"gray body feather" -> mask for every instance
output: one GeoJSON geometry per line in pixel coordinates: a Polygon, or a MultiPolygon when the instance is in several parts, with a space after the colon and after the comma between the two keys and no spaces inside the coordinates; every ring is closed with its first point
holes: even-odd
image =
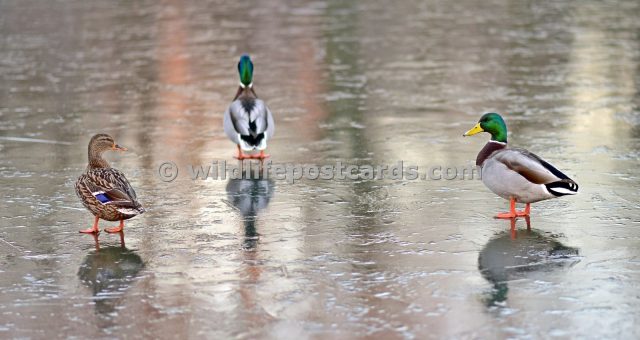
{"type": "Polygon", "coordinates": [[[273,137],[275,130],[275,126],[272,113],[263,101],[252,96],[246,95],[242,95],[233,101],[224,113],[224,130],[229,139],[236,144],[240,145],[241,149],[245,151],[262,150],[266,149],[268,140],[273,137]]]}
{"type": "Polygon", "coordinates": [[[578,186],[575,182],[550,164],[534,154],[522,149],[503,148],[492,153],[482,163],[482,181],[489,189],[499,196],[508,200],[512,197],[518,202],[525,203],[531,203],[564,195],[577,193],[578,186]]]}

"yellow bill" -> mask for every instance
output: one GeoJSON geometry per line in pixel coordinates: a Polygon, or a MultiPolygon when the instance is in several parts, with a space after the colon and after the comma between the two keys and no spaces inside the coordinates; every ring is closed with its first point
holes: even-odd
{"type": "Polygon", "coordinates": [[[474,127],[466,132],[465,132],[463,136],[471,136],[484,131],[481,126],[480,123],[477,123],[474,127]]]}

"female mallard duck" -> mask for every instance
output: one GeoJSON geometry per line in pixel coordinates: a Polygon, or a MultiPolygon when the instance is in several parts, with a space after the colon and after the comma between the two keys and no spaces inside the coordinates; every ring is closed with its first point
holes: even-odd
{"type": "Polygon", "coordinates": [[[98,134],[92,137],[88,147],[88,155],[89,163],[85,171],[78,179],[75,184],[76,193],[84,205],[95,217],[94,227],[79,231],[83,233],[99,233],[98,223],[100,219],[111,221],[120,221],[119,226],[105,229],[107,233],[117,233],[122,231],[124,226],[124,220],[131,218],[145,211],[137,200],[136,193],[122,172],[111,167],[102,157],[103,152],[110,150],[127,151],[124,147],[117,145],[112,137],[106,134],[98,134]]]}
{"type": "Polygon", "coordinates": [[[499,196],[510,201],[510,212],[497,214],[496,218],[512,218],[518,216],[528,216],[530,212],[530,203],[566,195],[573,195],[577,193],[578,187],[577,183],[540,157],[524,149],[507,148],[507,127],[502,117],[496,113],[488,113],[483,115],[477,124],[463,135],[470,136],[482,132],[487,132],[491,134],[491,139],[479,153],[476,160],[476,165],[481,167],[483,183],[492,191],[499,196]],[[525,211],[516,211],[515,202],[526,203],[525,211]]]}
{"type": "Polygon", "coordinates": [[[238,64],[238,69],[240,76],[240,85],[233,101],[224,113],[224,130],[230,140],[236,144],[238,149],[238,154],[236,158],[240,160],[253,158],[263,160],[268,157],[264,152],[267,146],[267,141],[272,138],[275,130],[275,126],[272,114],[270,110],[262,100],[258,99],[252,84],[253,64],[248,54],[242,55],[238,64]],[[257,150],[261,151],[256,155],[248,155],[243,153],[243,151],[255,151],[257,150]]]}

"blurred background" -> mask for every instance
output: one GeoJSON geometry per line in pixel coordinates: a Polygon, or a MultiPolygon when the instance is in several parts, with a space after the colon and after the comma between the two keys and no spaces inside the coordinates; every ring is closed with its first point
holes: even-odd
{"type": "Polygon", "coordinates": [[[363,1],[158,1],[0,0],[0,338],[78,337],[83,338],[425,338],[638,337],[640,270],[639,162],[640,145],[640,3],[636,1],[363,1]],[[476,181],[321,181],[225,180],[191,181],[183,171],[173,183],[160,181],[156,168],[167,159],[183,166],[231,159],[237,150],[222,132],[222,114],[238,89],[237,60],[242,53],[250,53],[254,62],[254,88],[274,113],[278,128],[268,150],[274,162],[304,164],[394,164],[399,160],[422,167],[471,165],[489,136],[460,137],[486,111],[502,112],[510,130],[510,143],[541,155],[580,183],[580,195],[534,204],[530,221],[519,219],[512,234],[510,222],[491,218],[509,205],[476,181]],[[112,165],[125,172],[148,212],[126,223],[126,247],[122,249],[117,235],[100,234],[101,248],[98,252],[91,237],[77,233],[94,221],[74,194],[73,183],[87,165],[87,141],[97,132],[109,133],[130,152],[107,155],[112,165]]]}

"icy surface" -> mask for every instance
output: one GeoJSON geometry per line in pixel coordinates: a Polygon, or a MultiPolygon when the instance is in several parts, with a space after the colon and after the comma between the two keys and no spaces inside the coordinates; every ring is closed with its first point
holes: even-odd
{"type": "Polygon", "coordinates": [[[637,338],[640,303],[640,88],[640,3],[634,1],[527,2],[523,1],[103,1],[20,1],[0,1],[0,338],[116,338],[389,338],[637,338]],[[491,218],[508,205],[475,180],[301,180],[292,185],[282,181],[190,180],[184,166],[232,159],[235,150],[222,131],[222,114],[238,87],[236,60],[244,51],[252,54],[255,66],[254,88],[276,114],[277,130],[268,150],[274,162],[304,164],[395,164],[399,160],[422,167],[471,165],[488,136],[460,137],[485,111],[503,112],[510,129],[510,142],[543,156],[580,183],[580,195],[533,205],[530,231],[520,219],[514,239],[508,222],[491,218]],[[131,151],[107,156],[113,165],[126,173],[148,212],[126,223],[126,249],[120,249],[117,235],[100,234],[101,248],[98,252],[91,237],[77,233],[94,221],[73,193],[73,183],[86,166],[86,143],[96,132],[108,132],[131,151]],[[156,169],[164,161],[174,161],[182,171],[174,183],[161,182],[156,169]]]}

